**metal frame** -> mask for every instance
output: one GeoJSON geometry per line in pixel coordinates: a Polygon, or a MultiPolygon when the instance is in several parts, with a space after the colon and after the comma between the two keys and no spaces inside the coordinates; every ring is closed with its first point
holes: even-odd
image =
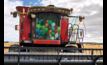
{"type": "MultiPolygon", "coordinates": [[[[97,51],[103,51],[103,49],[92,49],[78,48],[73,48],[72,50],[80,50],[80,49],[85,51],[87,50],[91,51],[91,54],[86,54],[88,53],[84,54],[80,53],[76,52],[78,53],[67,52],[63,52],[61,51],[62,49],[66,50],[70,50],[72,49],[70,48],[56,47],[22,47],[18,46],[20,47],[12,47],[14,48],[18,48],[18,52],[13,52],[5,53],[4,56],[4,64],[15,63],[17,65],[21,65],[22,63],[26,63],[24,64],[28,63],[32,64],[39,63],[47,63],[51,64],[49,63],[53,64],[55,63],[60,65],[61,64],[65,64],[63,63],[68,64],[74,64],[76,63],[77,65],[86,64],[93,65],[95,64],[97,60],[96,58],[101,57],[103,58],[103,54],[96,55],[92,52],[97,51]],[[23,52],[19,51],[22,49],[33,49],[37,50],[36,49],[40,50],[42,49],[46,50],[51,49],[51,50],[53,49],[57,50],[57,53],[54,53],[50,52],[52,53],[46,52],[47,53],[42,52],[44,53],[39,52],[33,53],[35,52],[23,52]]],[[[100,60],[97,62],[102,64],[103,63],[103,59],[101,60],[100,60]]],[[[6,48],[11,48],[9,47],[3,47],[6,48]]]]}

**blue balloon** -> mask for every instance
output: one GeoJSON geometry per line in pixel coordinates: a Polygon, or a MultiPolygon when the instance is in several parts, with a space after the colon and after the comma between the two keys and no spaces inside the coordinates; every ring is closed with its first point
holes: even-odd
{"type": "Polygon", "coordinates": [[[53,28],[55,25],[54,21],[51,25],[53,28]]]}
{"type": "Polygon", "coordinates": [[[42,26],[43,22],[43,19],[39,19],[39,22],[42,26]]]}
{"type": "Polygon", "coordinates": [[[38,35],[38,29],[36,29],[35,32],[36,35],[38,35]]]}
{"type": "Polygon", "coordinates": [[[56,30],[54,29],[56,28],[52,27],[52,31],[56,30]]]}

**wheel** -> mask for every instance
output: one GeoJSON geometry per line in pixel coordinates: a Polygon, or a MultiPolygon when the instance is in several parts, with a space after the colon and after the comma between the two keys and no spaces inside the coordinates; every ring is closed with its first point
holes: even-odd
{"type": "Polygon", "coordinates": [[[9,49],[9,52],[18,52],[19,51],[18,47],[20,46],[16,44],[12,45],[9,49]]]}
{"type": "Polygon", "coordinates": [[[70,49],[62,50],[65,52],[78,53],[79,52],[78,48],[76,44],[68,44],[64,47],[68,47],[72,49],[68,50],[70,49]]]}
{"type": "Polygon", "coordinates": [[[63,50],[63,52],[67,52],[74,53],[78,53],[80,51],[77,50],[78,48],[74,46],[70,47],[72,49],[68,50],[70,49],[63,50]]]}
{"type": "MultiPolygon", "coordinates": [[[[19,52],[19,45],[15,45],[17,44],[13,45],[9,48],[9,52],[19,52]]],[[[30,50],[29,49],[21,48],[20,47],[20,52],[29,52],[30,50]]]]}

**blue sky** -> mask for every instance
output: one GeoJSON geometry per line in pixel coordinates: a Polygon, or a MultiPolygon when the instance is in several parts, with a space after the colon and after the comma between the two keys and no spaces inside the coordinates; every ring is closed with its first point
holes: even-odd
{"type": "Polygon", "coordinates": [[[24,6],[35,5],[40,6],[38,5],[43,5],[39,3],[42,1],[40,0],[9,0],[13,2],[18,1],[22,1],[24,6]]]}
{"type": "MultiPolygon", "coordinates": [[[[14,26],[19,24],[19,18],[17,17],[18,18],[13,18],[10,14],[10,12],[17,10],[14,8],[17,6],[43,6],[43,5],[45,6],[50,4],[50,1],[51,1],[51,5],[52,4],[59,7],[69,8],[73,8],[74,10],[72,15],[82,15],[86,17],[84,21],[85,23],[86,29],[86,33],[84,39],[85,42],[103,42],[103,0],[10,0],[4,0],[4,41],[15,41],[15,42],[19,40],[19,31],[15,31],[14,28],[14,26]]],[[[81,26],[83,26],[82,23],[81,26]]]]}
{"type": "Polygon", "coordinates": [[[23,5],[27,6],[30,5],[38,5],[36,6],[41,5],[41,3],[40,5],[41,0],[21,0],[23,1],[23,5]]]}

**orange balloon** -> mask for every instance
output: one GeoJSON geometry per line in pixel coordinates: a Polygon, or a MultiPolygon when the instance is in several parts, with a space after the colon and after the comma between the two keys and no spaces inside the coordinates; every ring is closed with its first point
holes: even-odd
{"type": "Polygon", "coordinates": [[[58,32],[56,28],[55,31],[56,34],[58,32]]]}
{"type": "Polygon", "coordinates": [[[45,26],[48,27],[49,26],[48,23],[45,23],[45,26]]]}
{"type": "Polygon", "coordinates": [[[51,34],[52,30],[49,30],[49,34],[51,34]]]}
{"type": "Polygon", "coordinates": [[[47,19],[45,23],[48,23],[48,21],[47,19]]]}

